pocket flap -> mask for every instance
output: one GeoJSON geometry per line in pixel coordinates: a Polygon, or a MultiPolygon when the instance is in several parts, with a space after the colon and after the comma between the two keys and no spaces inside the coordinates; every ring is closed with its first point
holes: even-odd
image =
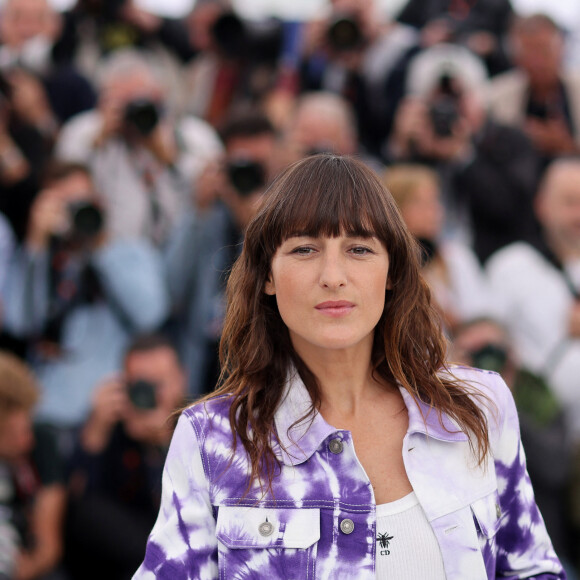
{"type": "Polygon", "coordinates": [[[471,508],[477,523],[483,535],[489,539],[495,536],[499,528],[502,514],[497,491],[476,501],[471,504],[471,508]]]}
{"type": "Polygon", "coordinates": [[[216,534],[219,541],[229,548],[308,548],[320,539],[320,510],[296,508],[288,509],[264,508],[233,506],[221,506],[218,512],[216,534]]]}

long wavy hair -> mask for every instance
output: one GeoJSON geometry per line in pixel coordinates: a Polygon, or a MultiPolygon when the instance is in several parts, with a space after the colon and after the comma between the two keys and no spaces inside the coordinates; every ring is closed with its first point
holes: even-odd
{"type": "Polygon", "coordinates": [[[293,349],[288,330],[279,313],[275,296],[266,295],[264,288],[269,277],[272,259],[281,243],[298,232],[314,237],[347,235],[374,236],[384,244],[389,256],[389,277],[392,287],[387,293],[384,311],[375,329],[371,361],[373,376],[391,384],[400,385],[408,391],[416,402],[421,401],[440,414],[445,412],[469,435],[471,447],[480,463],[484,461],[489,445],[486,417],[472,396],[472,389],[444,372],[446,343],[442,334],[437,313],[431,305],[429,289],[419,273],[419,248],[407,229],[391,196],[371,169],[353,157],[323,154],[306,158],[286,168],[268,188],[262,207],[247,228],[242,252],[232,269],[227,286],[227,307],[220,349],[222,371],[218,387],[208,398],[227,396],[232,398],[229,418],[233,434],[233,452],[239,438],[251,461],[251,479],[270,489],[279,465],[271,445],[279,440],[275,431],[274,416],[283,395],[290,371],[297,370],[312,399],[312,407],[302,421],[319,409],[321,400],[318,380],[293,349]]]}

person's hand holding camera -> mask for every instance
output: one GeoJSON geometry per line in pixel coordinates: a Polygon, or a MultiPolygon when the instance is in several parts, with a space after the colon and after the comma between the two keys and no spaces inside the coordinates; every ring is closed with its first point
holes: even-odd
{"type": "Polygon", "coordinates": [[[26,244],[29,249],[33,251],[42,251],[46,249],[52,236],[59,236],[64,234],[69,227],[69,219],[66,204],[56,190],[52,189],[45,189],[38,194],[31,207],[26,240],[26,244]]]}
{"type": "Polygon", "coordinates": [[[393,134],[389,146],[391,154],[397,159],[411,156],[414,145],[420,141],[424,124],[428,122],[426,105],[421,99],[411,96],[403,99],[398,107],[393,129],[393,134]]]}
{"type": "Polygon", "coordinates": [[[221,193],[228,187],[227,178],[223,168],[224,164],[223,160],[216,159],[208,162],[201,172],[196,181],[192,197],[195,208],[202,213],[209,209],[220,197],[221,193]]]}
{"type": "Polygon", "coordinates": [[[96,139],[96,145],[100,146],[113,137],[119,136],[132,146],[141,146],[149,150],[161,164],[170,166],[175,163],[177,155],[177,145],[173,129],[163,116],[163,109],[159,96],[148,90],[134,90],[130,87],[113,85],[104,91],[101,100],[100,108],[102,119],[101,129],[96,139]]]}
{"type": "Polygon", "coordinates": [[[87,452],[96,454],[100,452],[106,447],[113,429],[118,422],[123,419],[130,404],[123,375],[116,375],[105,380],[97,387],[93,399],[92,411],[86,424],[82,431],[81,440],[83,447],[87,452]]]}
{"type": "Polygon", "coordinates": [[[402,101],[396,116],[393,137],[390,144],[391,154],[396,158],[407,158],[416,155],[427,158],[448,161],[458,160],[467,156],[471,150],[471,127],[466,118],[460,113],[459,109],[453,110],[449,103],[439,105],[433,101],[425,101],[416,97],[407,97],[402,101]]]}
{"type": "Polygon", "coordinates": [[[162,165],[171,166],[176,162],[178,153],[176,140],[171,125],[160,118],[155,126],[149,134],[143,136],[143,144],[155,157],[162,165]]]}
{"type": "Polygon", "coordinates": [[[46,91],[41,81],[31,73],[21,69],[15,69],[9,73],[7,77],[11,87],[11,100],[14,113],[23,120],[27,122],[38,130],[44,135],[50,138],[54,138],[58,129],[58,124],[49,102],[46,91]]]}
{"type": "Polygon", "coordinates": [[[65,241],[75,247],[89,249],[95,249],[105,244],[107,239],[103,212],[98,204],[94,200],[92,192],[81,189],[68,191],[68,187],[75,188],[76,182],[72,181],[62,189],[55,187],[46,189],[40,192],[31,207],[26,242],[28,248],[33,251],[43,251],[49,247],[51,240],[57,239],[65,241]]]}
{"type": "Polygon", "coordinates": [[[125,104],[124,100],[113,85],[103,90],[99,103],[99,109],[101,116],[101,125],[100,130],[97,135],[95,141],[95,146],[102,146],[113,137],[120,133],[123,125],[123,119],[125,104]]]}

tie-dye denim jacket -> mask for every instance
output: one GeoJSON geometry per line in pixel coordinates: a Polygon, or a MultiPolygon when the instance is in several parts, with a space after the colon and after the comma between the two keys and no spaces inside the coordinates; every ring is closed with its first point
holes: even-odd
{"type": "MultiPolygon", "coordinates": [[[[294,377],[274,418],[281,445],[273,446],[281,462],[281,472],[274,480],[273,493],[263,497],[257,486],[246,494],[248,463],[241,443],[230,465],[231,433],[228,416],[229,400],[225,397],[189,407],[179,419],[166,462],[160,513],[148,541],[145,558],[134,579],[213,579],[344,579],[371,580],[375,578],[376,538],[376,507],[372,487],[356,455],[350,432],[330,427],[319,414],[296,426],[292,426],[312,404],[303,383],[294,377]]],[[[401,390],[408,411],[409,425],[402,451],[407,475],[439,543],[448,580],[476,580],[492,578],[566,578],[536,506],[520,441],[517,415],[512,396],[498,374],[456,367],[454,375],[476,384],[496,405],[496,412],[488,412],[492,460],[479,468],[473,459],[467,438],[446,415],[441,426],[435,411],[420,410],[406,391],[401,390]]]]}

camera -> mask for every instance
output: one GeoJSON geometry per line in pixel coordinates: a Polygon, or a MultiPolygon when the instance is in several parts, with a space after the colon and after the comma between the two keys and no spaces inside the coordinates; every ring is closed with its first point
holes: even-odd
{"type": "Polygon", "coordinates": [[[241,196],[247,196],[256,190],[265,186],[266,182],[266,172],[262,164],[248,159],[236,159],[228,162],[226,169],[228,177],[230,182],[241,196]]]}
{"type": "Polygon", "coordinates": [[[364,41],[364,35],[358,22],[354,19],[348,16],[342,15],[336,15],[326,32],[326,37],[328,42],[333,49],[339,52],[345,52],[355,50],[363,45],[364,41]]]}
{"type": "Polygon", "coordinates": [[[104,224],[104,217],[100,208],[95,204],[89,201],[78,201],[68,204],[68,210],[72,227],[72,236],[76,238],[89,239],[95,237],[102,231],[104,224]]]}
{"type": "Polygon", "coordinates": [[[460,116],[459,105],[459,96],[460,96],[453,85],[453,79],[447,74],[442,74],[439,80],[435,96],[431,100],[429,104],[429,116],[435,135],[442,137],[450,137],[453,133],[453,128],[460,116]]]}
{"type": "Polygon", "coordinates": [[[157,408],[157,387],[156,383],[143,379],[137,379],[128,383],[127,386],[128,397],[132,405],[138,409],[145,410],[151,410],[157,408]]]}
{"type": "Polygon", "coordinates": [[[432,262],[436,255],[438,250],[437,245],[433,240],[426,238],[422,237],[416,239],[419,244],[421,253],[421,266],[426,266],[432,262]]]}
{"type": "Polygon", "coordinates": [[[272,18],[264,20],[242,20],[234,11],[226,11],[218,17],[211,28],[211,34],[216,46],[225,57],[231,59],[246,59],[251,63],[276,63],[283,49],[284,43],[283,27],[279,20],[272,18]]]}
{"type": "Polygon", "coordinates": [[[508,360],[508,353],[503,346],[491,343],[489,343],[484,345],[474,352],[470,353],[472,361],[472,365],[477,368],[498,372],[502,372],[508,360]]]}
{"type": "Polygon", "coordinates": [[[154,101],[145,98],[141,98],[129,102],[126,106],[124,112],[124,120],[126,124],[134,128],[143,136],[148,136],[154,130],[158,123],[160,118],[160,111],[158,106],[154,101]]]}

